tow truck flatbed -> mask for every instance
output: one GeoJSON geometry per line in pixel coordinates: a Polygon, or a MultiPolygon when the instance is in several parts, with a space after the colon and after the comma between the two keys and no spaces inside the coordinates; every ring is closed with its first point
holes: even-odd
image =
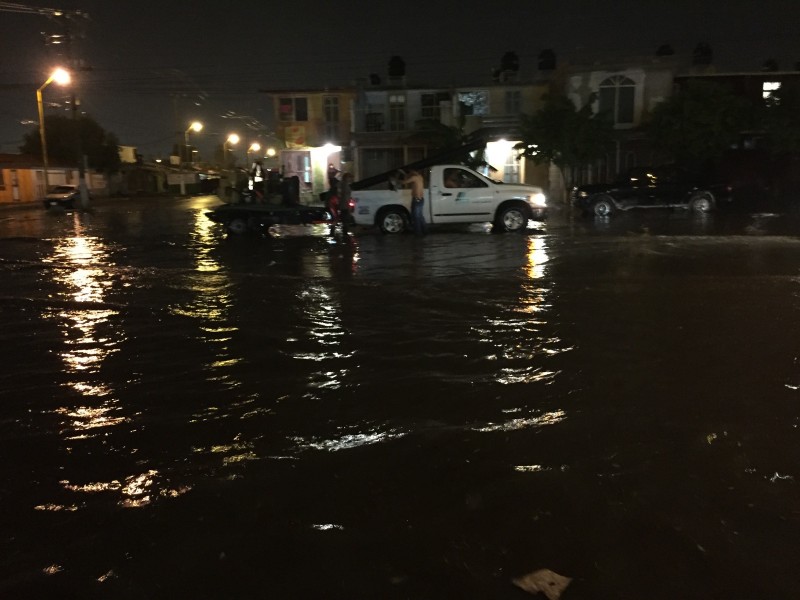
{"type": "Polygon", "coordinates": [[[296,204],[292,205],[276,204],[241,203],[226,203],[206,213],[207,217],[213,221],[224,225],[229,233],[236,234],[243,234],[248,232],[261,233],[268,231],[269,227],[279,224],[313,224],[330,222],[332,216],[323,205],[308,205],[296,204]]]}

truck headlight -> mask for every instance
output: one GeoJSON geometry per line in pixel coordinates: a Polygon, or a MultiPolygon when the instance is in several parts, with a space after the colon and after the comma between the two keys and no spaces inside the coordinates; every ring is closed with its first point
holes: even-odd
{"type": "Polygon", "coordinates": [[[529,203],[534,206],[539,207],[546,207],[546,199],[545,194],[541,193],[536,193],[529,196],[529,203]]]}

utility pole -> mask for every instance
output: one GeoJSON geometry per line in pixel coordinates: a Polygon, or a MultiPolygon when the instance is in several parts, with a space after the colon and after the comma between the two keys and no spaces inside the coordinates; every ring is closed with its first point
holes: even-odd
{"type": "MultiPolygon", "coordinates": [[[[52,47],[65,46],[65,50],[56,52],[64,57],[73,76],[78,72],[91,70],[83,64],[84,61],[76,57],[73,51],[74,40],[79,37],[83,37],[83,25],[90,18],[87,12],[79,10],[66,10],[44,7],[33,7],[18,3],[6,2],[0,2],[0,12],[8,12],[44,16],[59,24],[59,33],[45,34],[45,46],[52,47]]],[[[81,194],[81,208],[88,208],[89,197],[85,179],[86,167],[86,158],[83,154],[79,130],[76,123],[76,138],[75,143],[79,158],[79,187],[81,194]]],[[[78,112],[79,98],[75,95],[74,78],[71,96],[71,107],[73,119],[77,122],[79,116],[78,112]]],[[[42,143],[44,149],[46,142],[43,138],[42,143]]],[[[40,113],[40,122],[44,117],[40,113]]]]}

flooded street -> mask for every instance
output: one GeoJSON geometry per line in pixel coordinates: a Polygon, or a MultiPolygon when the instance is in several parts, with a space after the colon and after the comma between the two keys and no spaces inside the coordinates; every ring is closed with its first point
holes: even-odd
{"type": "Polygon", "coordinates": [[[800,227],[787,217],[770,214],[696,217],[682,212],[621,216],[606,222],[558,217],[525,235],[493,235],[484,227],[452,229],[419,238],[358,231],[351,238],[331,237],[324,226],[279,228],[271,238],[229,237],[204,212],[220,204],[216,197],[98,202],[91,213],[47,212],[37,208],[0,210],[0,332],[4,349],[0,411],[0,502],[0,598],[324,598],[349,599],[532,598],[512,581],[542,568],[573,578],[562,599],[799,598],[800,538],[800,227]]]}

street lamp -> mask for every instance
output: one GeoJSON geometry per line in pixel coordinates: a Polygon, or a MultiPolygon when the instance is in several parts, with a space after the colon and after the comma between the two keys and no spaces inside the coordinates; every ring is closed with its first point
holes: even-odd
{"type": "Polygon", "coordinates": [[[223,169],[226,175],[226,179],[230,180],[228,186],[235,186],[236,182],[230,175],[228,167],[227,154],[228,145],[234,145],[238,143],[240,139],[238,135],[232,132],[223,143],[223,169]]]}
{"type": "MultiPolygon", "coordinates": [[[[189,148],[188,139],[189,131],[193,131],[198,132],[202,130],[203,124],[198,121],[193,121],[184,132],[184,151],[183,153],[189,162],[193,162],[191,155],[186,156],[189,148]]],[[[183,169],[181,168],[180,192],[182,196],[186,194],[185,183],[183,169]]]]}
{"type": "Polygon", "coordinates": [[[223,166],[227,168],[227,153],[226,155],[228,145],[234,145],[238,143],[240,139],[238,135],[232,132],[228,137],[223,144],[223,166]]]}
{"type": "MultiPolygon", "coordinates": [[[[189,143],[188,140],[188,135],[190,131],[199,132],[203,129],[203,124],[198,121],[193,121],[185,131],[184,135],[185,149],[188,150],[189,143]]],[[[187,158],[191,158],[190,156],[187,158]]]]}
{"type": "Polygon", "coordinates": [[[261,149],[260,143],[255,142],[250,145],[250,146],[247,151],[247,162],[249,166],[250,160],[250,154],[259,152],[261,149]]]}
{"type": "Polygon", "coordinates": [[[48,161],[44,120],[42,92],[50,83],[54,81],[60,85],[67,85],[70,81],[70,74],[62,68],[56,68],[53,72],[36,92],[39,121],[39,128],[42,150],[44,185],[45,196],[48,191],[48,161]]]}

